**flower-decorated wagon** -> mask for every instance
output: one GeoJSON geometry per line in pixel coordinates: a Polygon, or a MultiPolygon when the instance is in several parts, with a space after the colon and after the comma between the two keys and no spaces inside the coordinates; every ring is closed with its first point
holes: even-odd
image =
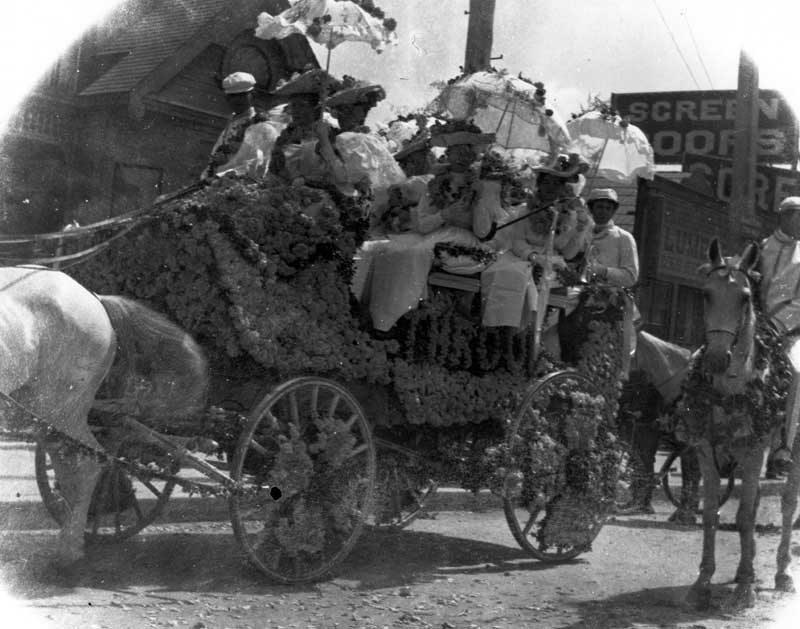
{"type": "MultiPolygon", "coordinates": [[[[521,330],[481,325],[480,291],[434,281],[420,306],[404,315],[389,333],[376,333],[350,290],[355,256],[365,230],[357,205],[337,206],[324,190],[223,177],[131,220],[111,245],[67,270],[93,292],[128,295],[162,312],[191,333],[206,351],[213,375],[208,411],[181,426],[128,412],[132,430],[114,438],[103,493],[90,512],[90,535],[117,540],[137,532],[159,514],[176,484],[192,491],[227,494],[235,534],[248,560],[269,576],[284,583],[317,579],[331,570],[351,550],[364,526],[405,526],[418,514],[439,483],[474,489],[490,488],[501,496],[511,533],[524,549],[545,562],[567,560],[589,549],[613,503],[619,455],[614,426],[621,359],[621,298],[604,287],[588,285],[575,316],[583,320],[570,344],[577,348],[571,365],[555,364],[541,348],[535,325],[521,330]],[[199,470],[211,483],[187,477],[181,469],[199,470]],[[215,444],[203,457],[196,453],[200,442],[215,444]]],[[[56,483],[42,450],[37,454],[37,476],[45,503],[56,519],[62,515],[56,483]]]]}

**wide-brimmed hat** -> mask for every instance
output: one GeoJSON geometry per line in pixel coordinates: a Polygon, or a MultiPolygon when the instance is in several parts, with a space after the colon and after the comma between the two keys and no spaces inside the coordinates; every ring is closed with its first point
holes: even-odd
{"type": "Polygon", "coordinates": [[[222,89],[227,94],[235,94],[251,92],[254,88],[256,84],[256,80],[252,74],[245,72],[233,72],[224,78],[222,82],[222,89]]]}
{"type": "Polygon", "coordinates": [[[451,120],[444,123],[437,123],[430,128],[431,138],[430,142],[431,146],[442,147],[449,147],[459,145],[485,145],[492,144],[495,140],[495,134],[491,134],[483,133],[480,127],[469,121],[457,120],[451,120]]]}
{"type": "Polygon", "coordinates": [[[586,202],[589,207],[592,203],[598,200],[608,200],[612,202],[617,206],[619,206],[618,196],[615,190],[611,188],[600,188],[591,190],[586,202]]]}
{"type": "Polygon", "coordinates": [[[287,80],[279,83],[276,88],[273,94],[276,97],[287,97],[297,95],[313,95],[323,98],[335,87],[335,80],[325,71],[321,69],[312,69],[299,74],[295,74],[287,80]]]}
{"type": "Polygon", "coordinates": [[[382,100],[386,97],[385,91],[381,85],[377,84],[372,84],[365,81],[356,80],[352,77],[345,75],[342,80],[338,90],[326,100],[326,105],[331,108],[363,102],[371,100],[375,102],[382,100]]]}
{"type": "Polygon", "coordinates": [[[778,213],[783,212],[789,210],[800,210],[800,197],[796,196],[786,197],[779,205],[778,208],[778,213]]]}
{"type": "Polygon", "coordinates": [[[569,182],[575,182],[579,180],[579,175],[588,172],[590,164],[577,153],[571,153],[569,154],[561,154],[549,163],[540,166],[533,169],[537,174],[542,173],[549,174],[566,180],[569,182]]]}

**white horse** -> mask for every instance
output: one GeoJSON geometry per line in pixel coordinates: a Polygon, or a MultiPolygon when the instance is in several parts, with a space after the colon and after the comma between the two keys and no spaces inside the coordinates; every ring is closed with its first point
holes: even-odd
{"type": "Polygon", "coordinates": [[[120,408],[135,409],[142,416],[156,414],[160,417],[189,416],[203,407],[208,382],[205,360],[199,347],[182,329],[140,304],[120,297],[96,296],[63,273],[40,267],[0,267],[0,424],[17,428],[36,426],[47,429],[46,444],[66,507],[66,516],[51,558],[55,565],[67,565],[84,556],[84,530],[93,490],[102,469],[102,448],[91,432],[87,417],[103,381],[106,396],[123,401],[120,408]]]}

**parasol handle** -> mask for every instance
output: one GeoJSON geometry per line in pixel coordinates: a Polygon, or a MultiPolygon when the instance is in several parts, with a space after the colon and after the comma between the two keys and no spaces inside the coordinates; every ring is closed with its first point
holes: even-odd
{"type": "Polygon", "coordinates": [[[558,218],[558,213],[554,213],[551,224],[546,247],[542,276],[541,287],[538,294],[537,307],[534,332],[534,361],[539,357],[544,324],[547,318],[547,312],[549,299],[551,276],[553,268],[552,262],[552,258],[554,251],[554,241],[558,218]]]}
{"type": "Polygon", "coordinates": [[[599,170],[599,166],[602,161],[609,139],[608,137],[605,137],[603,145],[601,149],[599,157],[597,161],[594,166],[592,174],[589,179],[588,189],[586,190],[585,195],[587,198],[593,188],[595,179],[599,170]]]}

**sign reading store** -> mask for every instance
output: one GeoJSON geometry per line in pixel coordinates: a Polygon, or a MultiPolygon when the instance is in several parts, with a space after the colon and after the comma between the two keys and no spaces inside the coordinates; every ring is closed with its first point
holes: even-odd
{"type": "MultiPolygon", "coordinates": [[[[692,91],[612,94],[612,107],[644,132],[653,146],[656,164],[680,164],[685,153],[691,153],[732,159],[734,150],[737,94],[735,90],[716,90],[712,91],[692,91]]],[[[784,97],[777,90],[759,90],[758,156],[759,163],[789,163],[795,158],[798,142],[798,120],[784,97]]]]}

